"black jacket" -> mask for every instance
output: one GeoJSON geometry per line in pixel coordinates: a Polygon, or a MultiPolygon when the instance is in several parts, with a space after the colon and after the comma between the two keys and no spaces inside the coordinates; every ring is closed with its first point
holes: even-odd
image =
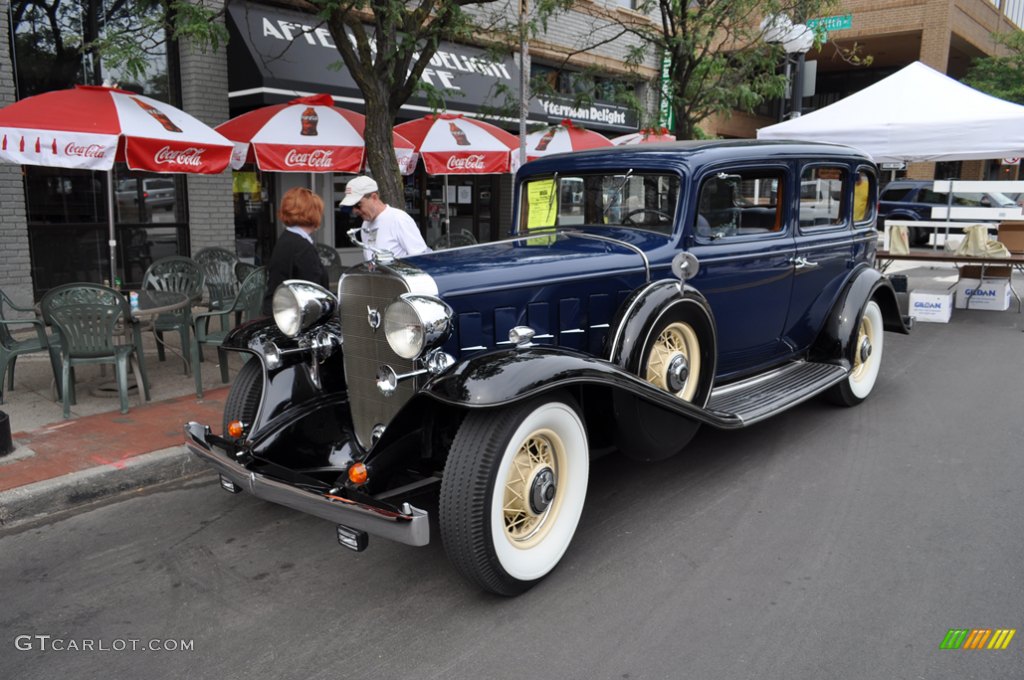
{"type": "Polygon", "coordinates": [[[282,233],[276,243],[268,265],[268,283],[263,303],[263,313],[269,316],[272,312],[272,300],[274,291],[284,280],[295,279],[307,280],[325,287],[329,286],[328,275],[314,246],[301,236],[287,230],[282,233]]]}

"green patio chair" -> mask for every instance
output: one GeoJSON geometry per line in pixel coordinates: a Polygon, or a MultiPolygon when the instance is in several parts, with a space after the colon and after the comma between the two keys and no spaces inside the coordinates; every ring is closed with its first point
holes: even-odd
{"type": "MultiPolygon", "coordinates": [[[[198,250],[192,258],[201,268],[205,277],[205,283],[209,296],[207,307],[211,312],[221,310],[231,306],[238,291],[239,283],[235,275],[235,266],[239,261],[236,254],[226,249],[217,247],[211,247],[198,250]]],[[[226,324],[227,320],[221,316],[221,322],[226,324]]]]}
{"type": "Polygon", "coordinates": [[[141,337],[137,324],[132,321],[128,300],[116,290],[99,284],[79,283],[56,287],[45,294],[41,303],[44,320],[51,324],[60,338],[61,377],[63,410],[64,418],[70,418],[70,406],[74,401],[74,366],[86,364],[111,364],[115,366],[122,413],[128,413],[128,370],[130,365],[135,374],[144,400],[149,400],[148,381],[145,375],[141,354],[141,337]]]}
{"type": "MultiPolygon", "coordinates": [[[[35,311],[30,307],[22,307],[14,304],[4,291],[0,290],[0,404],[4,403],[4,379],[6,375],[7,390],[14,390],[14,376],[17,357],[27,354],[41,352],[50,353],[49,342],[43,321],[34,317],[35,311]],[[9,314],[7,310],[32,315],[32,318],[8,318],[9,314]],[[30,329],[34,330],[34,334],[20,339],[15,337],[25,335],[21,331],[30,329]]],[[[54,377],[59,392],[58,369],[51,354],[50,359],[54,377]]]]}
{"type": "Polygon", "coordinates": [[[329,284],[335,287],[340,278],[343,271],[343,265],[338,251],[333,247],[316,242],[315,247],[326,272],[328,277],[329,284]]]}
{"type": "Polygon", "coordinates": [[[266,267],[258,267],[250,273],[242,283],[230,307],[219,311],[202,312],[195,315],[194,324],[196,342],[193,347],[193,364],[198,369],[194,371],[196,395],[200,399],[203,395],[202,376],[198,362],[202,360],[203,347],[208,345],[217,347],[222,383],[229,383],[228,362],[227,352],[221,346],[229,331],[226,329],[233,315],[239,315],[242,322],[247,322],[262,316],[261,307],[268,280],[268,273],[266,267]],[[214,332],[210,330],[210,319],[221,318],[221,330],[214,332]]]}
{"type": "Polygon", "coordinates": [[[234,270],[237,282],[240,285],[251,272],[257,269],[257,265],[242,261],[238,261],[234,266],[234,270]]]}
{"type": "MultiPolygon", "coordinates": [[[[190,258],[181,256],[169,256],[154,262],[144,273],[142,284],[143,289],[179,292],[188,295],[193,304],[199,303],[202,299],[205,277],[200,265],[190,258]]],[[[178,332],[181,342],[180,346],[186,375],[190,369],[189,352],[192,320],[191,304],[180,310],[158,315],[153,324],[159,362],[165,361],[165,353],[163,337],[164,332],[178,332]]]]}

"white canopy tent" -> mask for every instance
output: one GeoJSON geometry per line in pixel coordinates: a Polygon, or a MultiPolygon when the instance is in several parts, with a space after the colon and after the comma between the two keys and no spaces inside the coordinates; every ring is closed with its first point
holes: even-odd
{"type": "Polygon", "coordinates": [[[855,147],[870,154],[877,163],[986,159],[1024,156],[1024,107],[979,92],[919,62],[915,62],[892,75],[835,103],[803,116],[758,130],[757,139],[816,141],[838,143],[855,147]]]}

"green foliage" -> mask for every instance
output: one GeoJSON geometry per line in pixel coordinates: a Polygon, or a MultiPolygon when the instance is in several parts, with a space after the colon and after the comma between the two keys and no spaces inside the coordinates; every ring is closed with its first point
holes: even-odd
{"type": "Polygon", "coordinates": [[[670,103],[674,116],[674,134],[681,139],[691,139],[703,134],[698,124],[712,115],[727,115],[735,110],[751,112],[766,100],[782,96],[786,88],[785,78],[778,72],[784,58],[781,47],[764,43],[759,24],[761,19],[769,15],[786,14],[796,22],[827,13],[835,4],[835,0],[643,0],[637,11],[656,17],[654,22],[636,21],[628,25],[630,32],[641,38],[643,46],[631,55],[632,62],[639,65],[653,54],[667,61],[668,78],[663,83],[659,77],[654,84],[670,103]]]}
{"type": "Polygon", "coordinates": [[[977,58],[973,60],[972,64],[962,82],[981,91],[996,97],[1019,104],[1024,104],[1024,33],[1015,32],[1006,34],[997,34],[992,36],[996,41],[1008,48],[1009,54],[1005,56],[996,56],[977,58]]]}
{"type": "Polygon", "coordinates": [[[147,76],[147,67],[152,54],[164,51],[169,39],[185,41],[198,50],[217,49],[228,40],[227,30],[221,22],[215,20],[221,12],[198,2],[194,3],[187,0],[125,0],[120,3],[112,3],[121,8],[116,14],[106,14],[103,33],[94,39],[84,41],[80,48],[84,52],[94,52],[102,55],[105,64],[114,71],[122,74],[122,79],[144,80],[147,76]]]}

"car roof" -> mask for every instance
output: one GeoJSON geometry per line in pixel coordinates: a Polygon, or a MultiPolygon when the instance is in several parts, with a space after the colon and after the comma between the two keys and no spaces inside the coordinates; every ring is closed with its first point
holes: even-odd
{"type": "Polygon", "coordinates": [[[766,160],[774,158],[807,157],[825,160],[850,160],[873,165],[870,158],[858,149],[838,144],[792,141],[746,140],[697,140],[605,147],[543,157],[523,165],[518,176],[544,175],[571,170],[592,171],[604,169],[630,167],[650,169],[675,169],[680,171],[720,161],[749,159],[755,154],[766,160]]]}

